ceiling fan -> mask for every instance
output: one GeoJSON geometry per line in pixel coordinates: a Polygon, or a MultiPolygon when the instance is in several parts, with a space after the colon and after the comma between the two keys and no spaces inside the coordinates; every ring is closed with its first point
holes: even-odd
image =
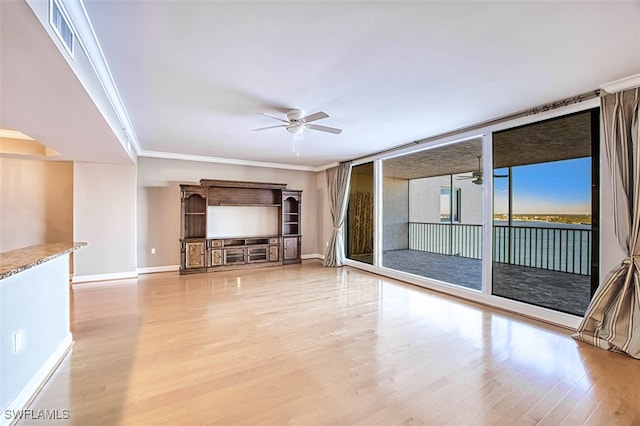
{"type": "Polygon", "coordinates": [[[463,180],[466,179],[473,179],[472,182],[473,183],[477,185],[482,185],[483,183],[483,173],[481,169],[481,160],[482,156],[478,156],[478,169],[477,171],[473,171],[471,175],[469,176],[457,176],[457,179],[463,180]]]}
{"type": "Polygon", "coordinates": [[[286,124],[283,124],[253,129],[253,131],[259,131],[273,128],[284,127],[290,133],[296,135],[300,134],[307,129],[317,130],[334,134],[340,134],[342,130],[340,129],[314,124],[312,122],[329,117],[329,115],[323,112],[318,112],[304,116],[302,111],[298,109],[292,109],[287,112],[287,119],[277,117],[263,113],[262,115],[275,119],[286,124]]]}

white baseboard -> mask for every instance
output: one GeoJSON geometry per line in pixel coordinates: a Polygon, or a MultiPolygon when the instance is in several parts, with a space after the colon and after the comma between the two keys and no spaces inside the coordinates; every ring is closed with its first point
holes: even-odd
{"type": "Polygon", "coordinates": [[[168,272],[179,271],[180,267],[180,265],[169,265],[165,266],[145,267],[144,267],[137,270],[139,274],[147,274],[151,273],[168,272]]]}
{"type": "Polygon", "coordinates": [[[2,410],[3,415],[0,418],[0,426],[6,426],[14,424],[16,422],[21,410],[26,409],[64,358],[70,349],[73,343],[72,334],[69,332],[51,355],[35,374],[27,384],[9,404],[9,405],[2,410]],[[17,413],[16,417],[10,414],[17,413]]]}
{"type": "Polygon", "coordinates": [[[79,283],[99,281],[126,279],[138,278],[138,271],[132,271],[130,272],[112,273],[106,274],[84,275],[80,276],[74,275],[72,279],[72,283],[79,283]]]}
{"type": "Polygon", "coordinates": [[[324,260],[324,255],[322,254],[315,253],[311,254],[305,254],[301,255],[301,259],[303,260],[312,259],[317,259],[324,260]]]}
{"type": "MultiPolygon", "coordinates": [[[[167,265],[165,266],[143,267],[137,269],[138,274],[145,274],[167,272],[172,272],[180,270],[180,265],[167,265]]],[[[316,253],[307,254],[301,255],[301,260],[315,259],[324,260],[324,255],[316,253]]],[[[81,282],[80,280],[76,282],[81,282]]]]}

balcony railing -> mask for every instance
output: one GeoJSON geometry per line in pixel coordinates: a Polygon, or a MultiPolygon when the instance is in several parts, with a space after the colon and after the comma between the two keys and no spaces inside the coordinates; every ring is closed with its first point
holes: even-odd
{"type": "Polygon", "coordinates": [[[455,224],[439,223],[427,223],[409,222],[409,249],[442,254],[459,256],[478,259],[482,259],[482,225],[455,224]]]}
{"type": "MultiPolygon", "coordinates": [[[[493,262],[585,275],[590,275],[592,233],[590,229],[571,227],[513,226],[493,225],[493,262]]],[[[483,225],[409,222],[409,249],[478,259],[482,258],[483,225]]]]}

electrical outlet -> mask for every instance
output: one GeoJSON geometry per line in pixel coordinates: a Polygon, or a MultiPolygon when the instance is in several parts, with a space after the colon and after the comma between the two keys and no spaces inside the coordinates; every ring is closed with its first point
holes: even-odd
{"type": "Polygon", "coordinates": [[[156,254],[156,248],[151,248],[151,254],[154,255],[156,254]]]}
{"type": "Polygon", "coordinates": [[[24,331],[20,330],[14,334],[14,353],[18,352],[22,349],[23,345],[23,332],[24,331]]]}

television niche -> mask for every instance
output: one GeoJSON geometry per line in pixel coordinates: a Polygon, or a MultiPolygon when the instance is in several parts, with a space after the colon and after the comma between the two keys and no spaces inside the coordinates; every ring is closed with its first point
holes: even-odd
{"type": "Polygon", "coordinates": [[[180,274],[282,265],[301,262],[301,224],[300,219],[302,191],[286,189],[287,184],[201,179],[200,185],[186,184],[180,185],[181,203],[181,230],[180,241],[181,261],[180,274]]]}
{"type": "Polygon", "coordinates": [[[267,235],[265,236],[279,235],[278,225],[280,220],[280,206],[208,206],[207,211],[207,238],[220,238],[249,237],[257,235],[267,235]]]}

